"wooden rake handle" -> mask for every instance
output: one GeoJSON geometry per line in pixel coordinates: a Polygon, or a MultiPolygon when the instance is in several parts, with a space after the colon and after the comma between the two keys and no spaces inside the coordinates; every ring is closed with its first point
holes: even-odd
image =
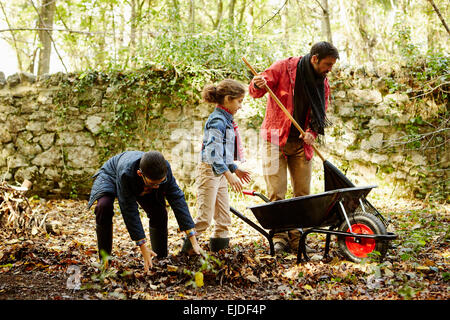
{"type": "MultiPolygon", "coordinates": [[[[286,115],[291,121],[301,134],[302,136],[306,135],[304,131],[299,125],[282,103],[269,87],[268,87],[266,83],[264,86],[267,91],[286,115]]],[[[242,57],[242,59],[249,69],[250,69],[254,76],[257,76],[258,74],[245,58],[246,57],[242,57]]],[[[311,145],[317,154],[322,160],[322,161],[326,161],[325,160],[324,156],[320,153],[314,144],[311,145]]]]}

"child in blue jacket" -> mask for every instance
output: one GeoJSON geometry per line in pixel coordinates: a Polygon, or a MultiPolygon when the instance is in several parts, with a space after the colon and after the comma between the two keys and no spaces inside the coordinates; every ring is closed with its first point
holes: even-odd
{"type": "MultiPolygon", "coordinates": [[[[201,152],[201,161],[197,168],[197,216],[195,226],[197,233],[205,231],[211,224],[213,217],[215,224],[213,236],[210,240],[210,251],[216,251],[226,248],[229,244],[228,230],[231,223],[231,218],[229,212],[228,183],[235,192],[242,192],[242,184],[251,180],[249,172],[239,168],[233,160],[244,161],[244,155],[242,144],[237,125],[233,119],[233,115],[241,108],[245,93],[245,86],[234,80],[226,79],[215,85],[208,85],[203,89],[202,96],[205,102],[217,105],[206,121],[201,152]]],[[[185,240],[185,245],[191,244],[185,240]]],[[[189,250],[185,246],[184,250],[189,250]]]]}

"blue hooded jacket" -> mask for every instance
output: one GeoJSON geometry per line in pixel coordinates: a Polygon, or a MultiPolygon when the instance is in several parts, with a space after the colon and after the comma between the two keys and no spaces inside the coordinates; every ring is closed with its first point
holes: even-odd
{"type": "MultiPolygon", "coordinates": [[[[119,206],[127,229],[130,235],[132,240],[136,241],[145,238],[145,234],[139,214],[137,199],[144,189],[144,184],[143,180],[137,173],[139,166],[140,160],[144,152],[140,151],[127,151],[110,158],[93,177],[95,180],[92,187],[90,197],[88,204],[89,209],[95,201],[105,195],[111,195],[118,198],[119,206]]],[[[195,227],[195,225],[189,211],[183,192],[179,187],[172,173],[169,162],[166,161],[168,169],[166,182],[160,185],[158,189],[154,189],[149,193],[142,197],[151,196],[156,205],[165,209],[165,199],[167,199],[173,211],[181,231],[184,231],[195,227]]]]}

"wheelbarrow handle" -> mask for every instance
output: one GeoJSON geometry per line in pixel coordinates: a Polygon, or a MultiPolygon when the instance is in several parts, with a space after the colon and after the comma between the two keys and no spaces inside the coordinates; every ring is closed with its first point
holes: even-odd
{"type": "Polygon", "coordinates": [[[267,198],[267,197],[262,194],[252,190],[243,190],[242,193],[246,195],[257,196],[267,203],[271,201],[267,198]]]}

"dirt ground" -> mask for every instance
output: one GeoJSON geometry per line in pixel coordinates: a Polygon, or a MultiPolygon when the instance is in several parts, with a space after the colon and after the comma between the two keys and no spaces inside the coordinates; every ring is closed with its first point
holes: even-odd
{"type": "MultiPolygon", "coordinates": [[[[47,215],[47,222],[52,224],[52,228],[32,236],[3,230],[0,234],[0,300],[242,300],[446,300],[450,299],[449,286],[449,206],[432,206],[418,202],[398,202],[387,211],[379,204],[375,204],[391,222],[390,229],[400,236],[391,243],[391,247],[383,261],[368,260],[360,264],[347,261],[337,254],[337,244],[332,241],[330,256],[326,261],[322,259],[320,254],[313,254],[311,261],[296,265],[296,255],[291,253],[270,257],[267,240],[237,217],[233,217],[231,247],[215,254],[208,251],[208,232],[200,238],[200,244],[206,253],[201,256],[186,256],[180,252],[183,236],[178,230],[173,214],[169,211],[169,257],[154,261],[154,267],[147,275],[143,274],[141,254],[129,237],[118,209],[114,221],[114,241],[112,258],[109,269],[102,268],[98,262],[93,211],[86,211],[86,201],[74,200],[49,200],[35,199],[30,202],[35,214],[47,215]]],[[[309,238],[309,245],[321,253],[324,246],[324,236],[312,234],[309,238]]],[[[251,218],[251,213],[243,203],[234,203],[237,209],[251,218]]],[[[148,235],[148,219],[142,215],[143,224],[148,235]]]]}

